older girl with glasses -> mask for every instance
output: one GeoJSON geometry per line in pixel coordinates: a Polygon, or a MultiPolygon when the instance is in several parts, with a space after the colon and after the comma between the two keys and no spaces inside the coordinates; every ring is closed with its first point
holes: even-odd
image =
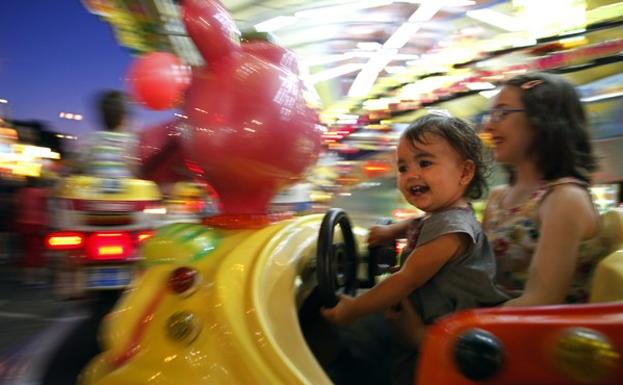
{"type": "Polygon", "coordinates": [[[507,81],[495,99],[483,129],[491,135],[496,160],[511,169],[511,183],[491,192],[484,215],[483,226],[496,255],[498,285],[513,297],[505,306],[541,305],[568,302],[585,302],[588,298],[590,273],[597,261],[578,261],[581,242],[594,236],[599,228],[598,214],[594,208],[588,188],[591,181],[591,172],[596,169],[596,160],[592,153],[585,112],[573,86],[562,77],[550,74],[535,73],[515,77],[507,81]]]}

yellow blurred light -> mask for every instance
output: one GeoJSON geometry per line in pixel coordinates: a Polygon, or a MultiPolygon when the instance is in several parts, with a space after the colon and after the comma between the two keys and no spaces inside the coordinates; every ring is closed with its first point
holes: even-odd
{"type": "Polygon", "coordinates": [[[556,35],[565,32],[583,28],[586,24],[586,2],[582,0],[551,0],[547,1],[537,0],[513,0],[513,4],[519,11],[520,24],[524,26],[527,31],[529,36],[533,38],[556,35]]]}
{"type": "Polygon", "coordinates": [[[310,194],[310,199],[314,202],[325,202],[329,201],[332,197],[332,194],[328,193],[329,192],[317,191],[312,191],[310,194]]]}
{"type": "Polygon", "coordinates": [[[83,238],[79,236],[54,236],[50,238],[48,242],[50,246],[76,246],[82,244],[83,240],[83,238]]]}
{"type": "Polygon", "coordinates": [[[29,163],[19,163],[15,164],[12,170],[13,174],[23,176],[39,177],[41,173],[41,164],[27,162],[29,163]]]}
{"type": "Polygon", "coordinates": [[[102,256],[119,255],[123,254],[123,247],[118,245],[113,245],[111,246],[102,246],[98,248],[98,254],[102,256]]]}
{"type": "Polygon", "coordinates": [[[387,130],[391,128],[386,124],[370,124],[366,126],[367,129],[376,130],[387,130]]]}
{"type": "Polygon", "coordinates": [[[18,136],[16,130],[13,129],[8,127],[0,127],[0,137],[1,137],[12,140],[17,140],[18,136]]]}
{"type": "Polygon", "coordinates": [[[149,233],[142,233],[138,235],[138,241],[140,242],[150,238],[153,237],[153,234],[149,233]]]}
{"type": "Polygon", "coordinates": [[[167,213],[167,209],[164,207],[156,207],[154,208],[147,208],[142,211],[146,214],[165,214],[167,213]]]}

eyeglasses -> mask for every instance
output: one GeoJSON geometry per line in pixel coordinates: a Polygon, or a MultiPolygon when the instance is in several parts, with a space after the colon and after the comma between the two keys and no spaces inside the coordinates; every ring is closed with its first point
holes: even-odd
{"type": "Polygon", "coordinates": [[[495,108],[490,110],[483,115],[482,122],[484,124],[489,122],[494,123],[498,123],[502,121],[510,114],[516,112],[524,112],[526,109],[495,108]]]}

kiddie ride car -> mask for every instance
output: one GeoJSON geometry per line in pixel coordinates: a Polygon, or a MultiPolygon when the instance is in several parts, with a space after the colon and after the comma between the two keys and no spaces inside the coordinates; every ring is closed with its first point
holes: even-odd
{"type": "MultiPolygon", "coordinates": [[[[179,123],[184,153],[198,177],[205,177],[219,194],[222,212],[200,224],[172,224],[161,229],[142,246],[145,268],[104,321],[100,334],[103,351],[81,372],[82,385],[148,384],[331,384],[317,360],[320,351],[309,347],[315,341],[302,331],[317,320],[318,311],[303,312],[317,295],[328,307],[335,303],[337,288],[353,294],[358,280],[357,254],[364,243],[365,231],[352,228],[344,211],[331,209],[327,214],[284,219],[266,214],[270,199],[280,187],[296,181],[298,175],[316,159],[320,141],[313,114],[305,105],[293,65],[284,66],[290,53],[265,42],[239,43],[233,20],[216,0],[192,0],[183,2],[184,20],[188,31],[208,65],[195,70],[183,110],[188,119],[179,123]]],[[[418,384],[486,383],[571,383],[588,379],[594,383],[616,383],[623,375],[620,355],[623,348],[623,304],[515,309],[491,309],[466,312],[445,318],[433,326],[421,352],[418,384]]],[[[619,282],[617,298],[621,299],[623,272],[619,264],[605,274],[619,275],[618,279],[597,279],[602,282],[619,282]]],[[[604,252],[620,247],[621,229],[606,237],[604,252]]],[[[368,260],[369,281],[374,281],[377,264],[368,260]]],[[[150,92],[136,96],[149,104],[150,92]]],[[[619,214],[615,214],[614,228],[622,222],[619,214]]],[[[621,259],[623,251],[609,258],[621,259]]]]}
{"type": "Polygon", "coordinates": [[[56,294],[60,297],[72,297],[84,295],[86,291],[93,291],[125,288],[130,282],[137,267],[135,263],[139,260],[138,245],[153,234],[153,230],[160,222],[162,210],[161,196],[157,186],[151,181],[130,178],[110,179],[84,175],[71,175],[62,180],[55,195],[53,214],[58,231],[51,232],[46,238],[46,248],[59,256],[55,275],[56,294]]]}

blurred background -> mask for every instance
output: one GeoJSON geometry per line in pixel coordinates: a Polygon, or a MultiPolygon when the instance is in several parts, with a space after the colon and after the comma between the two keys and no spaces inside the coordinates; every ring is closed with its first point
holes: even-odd
{"type": "MultiPolygon", "coordinates": [[[[308,103],[318,111],[322,127],[322,152],[317,163],[309,169],[303,181],[281,192],[272,202],[271,212],[300,215],[342,206],[358,225],[365,227],[382,218],[402,219],[414,213],[395,187],[394,147],[403,129],[416,118],[432,110],[444,111],[479,124],[501,81],[515,75],[536,70],[562,74],[576,85],[589,116],[593,141],[601,166],[594,176],[593,197],[600,211],[620,205],[622,197],[623,157],[623,2],[602,0],[405,0],[313,0],[223,0],[243,34],[265,37],[295,52],[308,103]]],[[[97,323],[115,297],[89,303],[80,290],[73,295],[57,295],[59,258],[49,243],[36,252],[46,256],[38,274],[25,278],[23,259],[28,247],[19,233],[20,201],[25,187],[37,185],[49,199],[41,210],[53,210],[55,189],[59,180],[77,170],[77,159],[87,137],[97,126],[92,107],[92,94],[103,88],[125,88],[125,74],[132,58],[157,50],[173,53],[190,67],[203,63],[181,20],[178,0],[106,0],[42,2],[9,0],[0,5],[0,264],[0,353],[4,362],[20,355],[16,346],[36,336],[61,343],[63,333],[89,339],[67,338],[75,355],[54,358],[56,364],[38,367],[37,382],[69,384],[74,378],[60,375],[68,364],[80,368],[94,352],[97,323]]],[[[218,198],[209,187],[193,181],[183,162],[152,165],[158,169],[175,166],[182,182],[173,183],[152,173],[161,204],[148,208],[161,224],[179,221],[199,221],[218,212],[218,198]]],[[[132,126],[137,135],[157,122],[184,115],[178,109],[154,112],[133,104],[132,126]]],[[[71,226],[52,213],[40,221],[47,231],[66,229],[71,226]]],[[[489,180],[492,186],[506,182],[503,170],[496,169],[489,180]]],[[[140,238],[139,230],[153,230],[151,226],[131,228],[131,236],[140,238]]],[[[483,203],[475,201],[475,209],[480,210],[483,203]]]]}

